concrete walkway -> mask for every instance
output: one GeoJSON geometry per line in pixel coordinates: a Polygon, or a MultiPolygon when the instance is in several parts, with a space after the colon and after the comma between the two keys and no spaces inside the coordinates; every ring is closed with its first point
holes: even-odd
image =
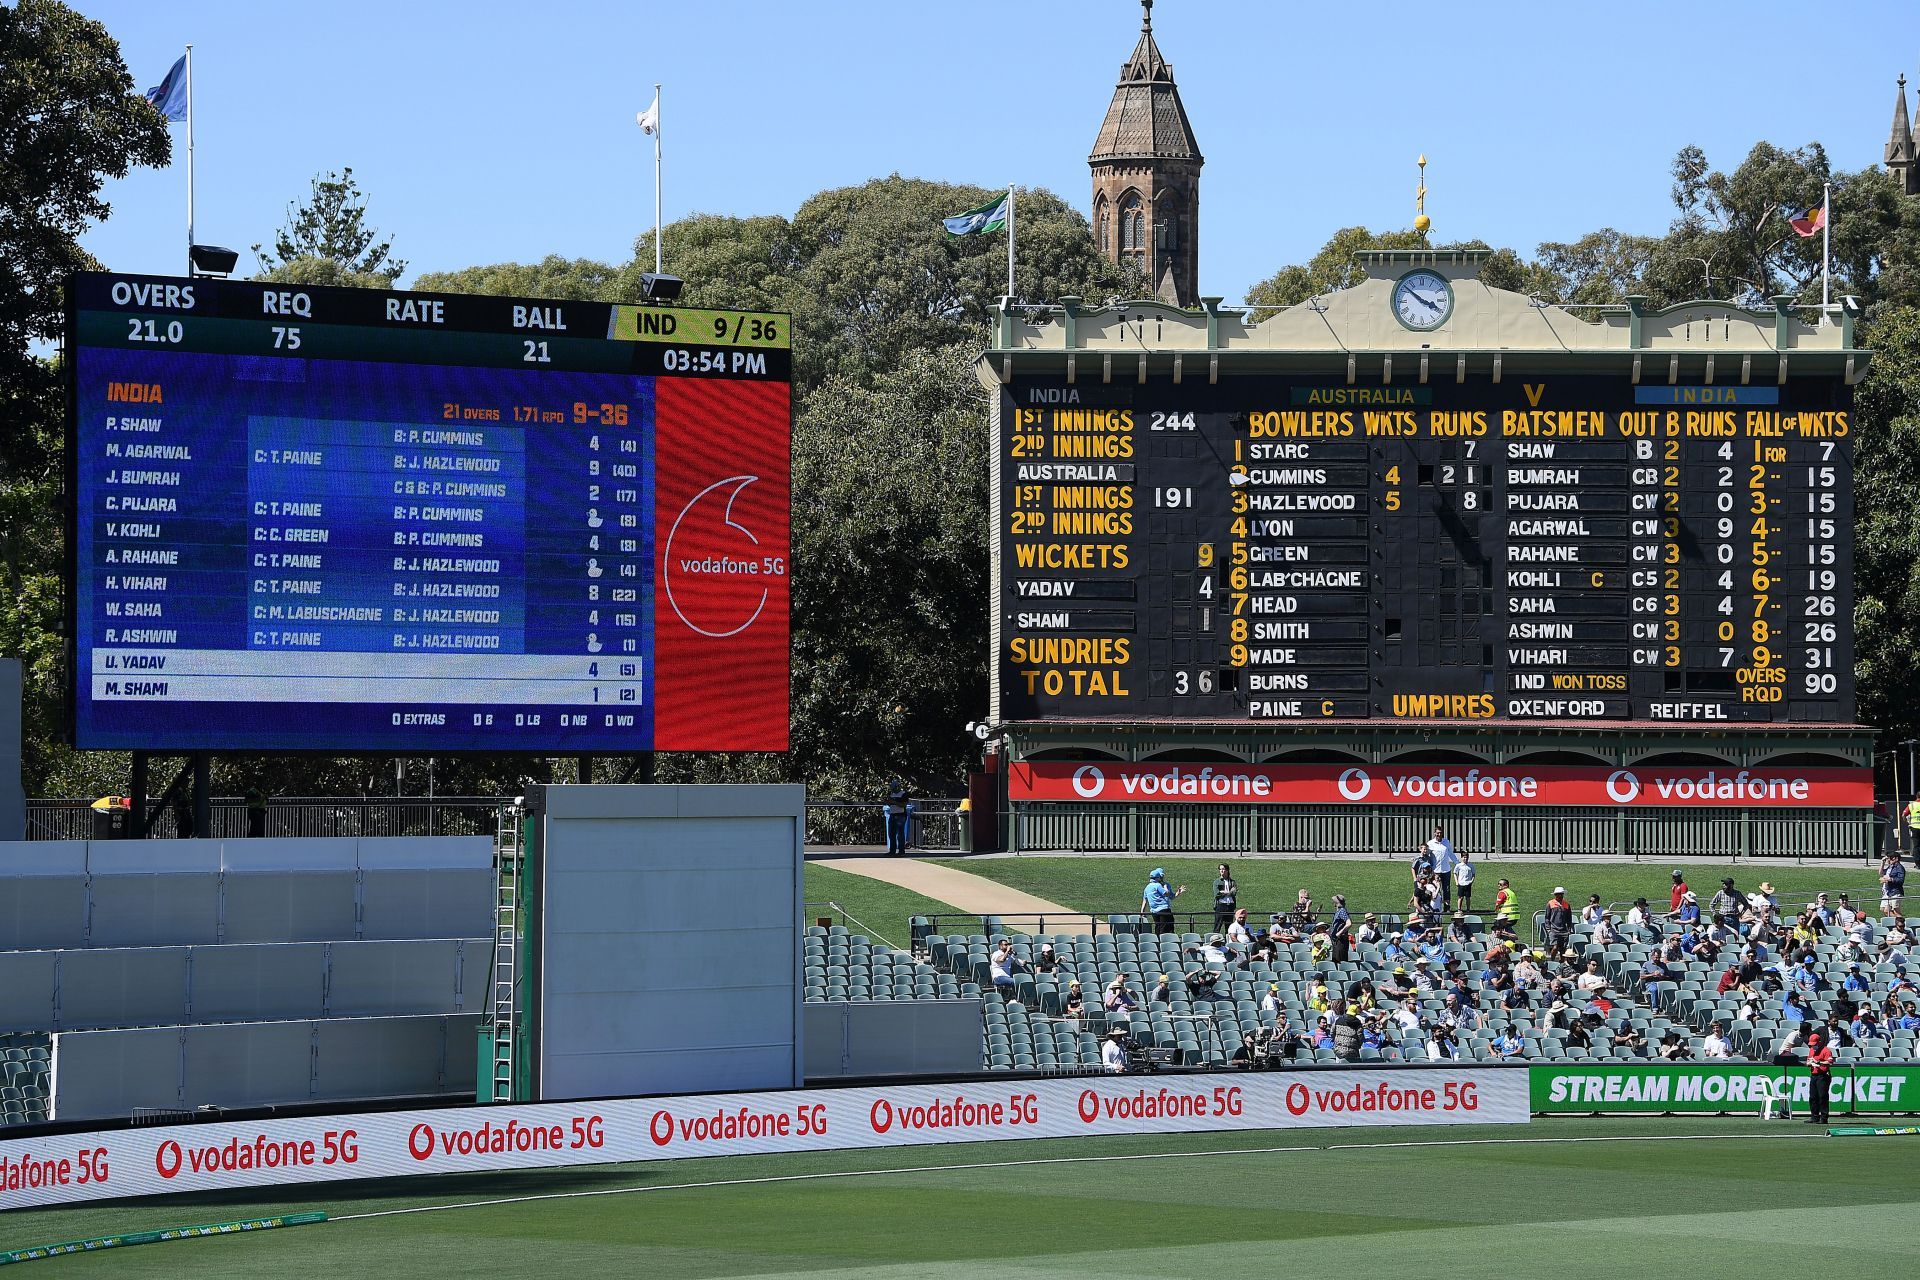
{"type": "Polygon", "coordinates": [[[1072,909],[973,874],[922,861],[882,856],[808,859],[816,864],[892,884],[948,904],[964,914],[1014,916],[1083,914],[1072,909]]]}

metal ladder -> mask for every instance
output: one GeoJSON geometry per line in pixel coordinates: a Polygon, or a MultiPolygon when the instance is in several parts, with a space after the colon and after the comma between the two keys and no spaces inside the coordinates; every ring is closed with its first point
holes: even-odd
{"type": "Polygon", "coordinates": [[[517,1065],[518,1021],[517,977],[520,922],[519,912],[523,859],[521,828],[522,812],[516,806],[504,809],[496,840],[496,908],[490,1017],[493,1043],[491,1087],[491,1101],[513,1101],[517,1065]]]}

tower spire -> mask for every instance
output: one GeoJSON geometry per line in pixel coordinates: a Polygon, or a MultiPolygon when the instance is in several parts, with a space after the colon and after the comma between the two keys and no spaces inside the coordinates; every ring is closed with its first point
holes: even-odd
{"type": "Polygon", "coordinates": [[[1884,162],[1887,168],[1901,178],[1903,190],[1909,195],[1920,194],[1920,156],[1916,156],[1916,143],[1908,111],[1905,87],[1906,81],[1903,73],[1899,78],[1896,105],[1889,139],[1884,152],[1884,162]]]}

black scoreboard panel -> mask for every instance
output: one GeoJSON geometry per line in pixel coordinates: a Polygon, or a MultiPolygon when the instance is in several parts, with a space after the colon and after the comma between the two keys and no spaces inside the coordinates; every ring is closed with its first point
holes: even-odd
{"type": "Polygon", "coordinates": [[[1001,716],[1007,720],[1164,718],[1853,722],[1851,394],[1840,379],[1795,379],[1788,387],[1641,386],[1603,377],[1553,377],[1375,386],[1273,376],[1201,385],[1126,385],[1019,379],[1002,391],[998,504],[1001,716]]]}

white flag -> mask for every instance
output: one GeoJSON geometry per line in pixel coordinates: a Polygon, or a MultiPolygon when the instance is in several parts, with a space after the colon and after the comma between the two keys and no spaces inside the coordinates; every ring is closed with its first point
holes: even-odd
{"type": "Polygon", "coordinates": [[[637,122],[644,132],[651,136],[659,130],[659,98],[657,92],[655,98],[649,107],[636,115],[637,122]]]}

